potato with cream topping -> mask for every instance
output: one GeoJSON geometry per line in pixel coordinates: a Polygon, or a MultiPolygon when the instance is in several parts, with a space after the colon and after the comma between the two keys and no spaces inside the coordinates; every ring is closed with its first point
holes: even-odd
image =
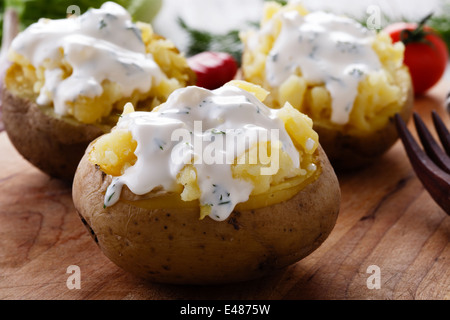
{"type": "Polygon", "coordinates": [[[123,114],[111,132],[100,137],[91,143],[79,165],[73,184],[73,198],[75,206],[85,224],[104,254],[121,268],[138,276],[155,282],[185,284],[214,284],[244,281],[263,276],[301,260],[320,246],[334,228],[340,206],[340,189],[335,173],[320,145],[311,120],[288,104],[278,110],[270,109],[259,100],[265,98],[267,92],[259,87],[243,81],[234,81],[213,91],[194,86],[176,90],[165,103],[150,112],[136,112],[131,104],[126,105],[123,114]]]}
{"type": "Polygon", "coordinates": [[[116,3],[108,2],[98,9],[92,9],[81,15],[58,20],[40,19],[17,36],[10,47],[9,56],[10,65],[6,72],[2,94],[4,124],[10,139],[18,151],[35,166],[54,177],[72,181],[77,166],[86,148],[90,142],[113,127],[127,102],[132,102],[138,110],[150,110],[165,101],[173,90],[195,83],[195,75],[189,67],[185,58],[176,48],[172,42],[154,33],[149,24],[139,22],[133,23],[128,12],[116,3]]]}
{"type": "Polygon", "coordinates": [[[290,3],[284,6],[271,2],[266,4],[260,29],[247,32],[242,35],[244,49],[242,71],[244,79],[259,85],[272,93],[265,102],[269,107],[280,108],[288,101],[297,109],[306,114],[313,120],[315,129],[319,135],[321,143],[335,169],[351,169],[364,166],[376,159],[390,148],[398,138],[392,116],[398,113],[407,121],[411,115],[413,104],[413,91],[409,70],[403,65],[404,47],[401,43],[393,44],[389,36],[381,31],[377,35],[349,18],[323,12],[309,12],[299,3],[290,3]]]}

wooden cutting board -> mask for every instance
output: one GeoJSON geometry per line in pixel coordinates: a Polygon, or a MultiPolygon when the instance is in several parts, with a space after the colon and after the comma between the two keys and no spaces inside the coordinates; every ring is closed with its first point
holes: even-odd
{"type": "MultiPolygon", "coordinates": [[[[30,165],[16,152],[4,132],[0,134],[0,299],[245,299],[279,300],[306,299],[450,299],[450,218],[435,203],[416,177],[405,154],[402,144],[398,142],[378,163],[362,171],[339,176],[342,192],[342,208],[336,225],[330,236],[318,250],[298,263],[266,278],[247,283],[209,287],[195,287],[154,284],[140,280],[118,268],[102,254],[82,224],[72,204],[70,186],[50,178],[30,165]],[[67,285],[68,266],[79,266],[81,288],[70,290],[67,285]],[[379,289],[369,286],[379,283],[379,289]]],[[[449,117],[443,104],[450,84],[442,82],[426,96],[416,99],[415,110],[431,125],[430,111],[436,109],[450,128],[449,117]]]]}

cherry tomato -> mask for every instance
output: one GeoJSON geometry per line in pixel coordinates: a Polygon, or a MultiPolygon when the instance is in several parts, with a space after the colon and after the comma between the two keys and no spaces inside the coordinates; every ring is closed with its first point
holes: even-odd
{"type": "Polygon", "coordinates": [[[440,36],[431,28],[424,24],[429,16],[420,23],[409,23],[401,22],[390,25],[383,30],[391,36],[393,42],[402,41],[405,45],[405,51],[404,64],[409,67],[412,78],[414,90],[417,95],[423,94],[432,87],[442,78],[447,66],[449,56],[447,46],[440,36]]]}
{"type": "Polygon", "coordinates": [[[197,86],[212,90],[220,87],[234,78],[238,70],[238,65],[234,58],[230,54],[222,52],[214,52],[206,51],[208,52],[203,52],[188,58],[188,63],[191,68],[197,75],[197,86]]]}

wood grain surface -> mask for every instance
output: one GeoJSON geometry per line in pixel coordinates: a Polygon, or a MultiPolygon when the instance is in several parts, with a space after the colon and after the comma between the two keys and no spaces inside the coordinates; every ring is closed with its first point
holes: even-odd
{"type": "MultiPolygon", "coordinates": [[[[12,146],[3,131],[0,135],[0,299],[10,300],[15,299],[157,299],[161,300],[184,299],[228,300],[233,299],[289,300],[302,299],[426,299],[433,300],[450,299],[450,218],[433,201],[416,176],[407,159],[401,142],[397,143],[378,163],[361,171],[338,176],[342,191],[342,208],[336,225],[330,236],[318,250],[300,262],[265,278],[250,282],[223,286],[197,287],[154,284],[140,280],[116,267],[100,251],[81,222],[73,207],[70,186],[50,178],[27,163],[12,146]],[[69,290],[67,267],[77,265],[81,272],[81,288],[69,290]],[[378,266],[380,273],[380,289],[368,289],[367,282],[372,273],[367,273],[369,266],[378,266]]],[[[431,110],[435,109],[449,126],[450,120],[444,106],[444,99],[450,87],[449,83],[442,82],[427,95],[416,100],[415,110],[431,125],[431,110]]]]}

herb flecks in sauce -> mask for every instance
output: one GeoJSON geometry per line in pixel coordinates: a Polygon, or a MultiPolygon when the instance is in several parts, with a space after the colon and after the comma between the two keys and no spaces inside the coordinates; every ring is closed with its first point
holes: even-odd
{"type": "Polygon", "coordinates": [[[103,28],[107,27],[107,25],[104,19],[100,19],[99,25],[99,29],[103,29],[103,28]]]}
{"type": "Polygon", "coordinates": [[[156,112],[135,112],[122,115],[116,128],[129,130],[138,146],[135,152],[137,159],[136,164],[126,169],[123,175],[115,177],[105,196],[105,205],[110,206],[119,200],[120,190],[124,184],[135,194],[142,195],[151,192],[154,188],[161,187],[168,192],[177,190],[177,175],[187,164],[193,165],[196,171],[197,184],[201,192],[200,201],[201,206],[209,206],[210,211],[209,215],[212,219],[223,221],[229,216],[237,204],[247,201],[254,187],[251,182],[233,177],[231,165],[252,146],[260,142],[267,142],[272,140],[271,130],[276,130],[278,134],[277,139],[284,147],[285,152],[291,159],[294,168],[300,168],[300,155],[286,130],[283,122],[278,116],[278,110],[268,108],[251,93],[233,86],[226,86],[212,91],[197,87],[189,87],[176,90],[165,103],[160,106],[156,112]],[[236,141],[237,145],[228,146],[229,141],[236,141]],[[189,110],[188,114],[180,111],[189,110]]]}
{"type": "Polygon", "coordinates": [[[145,45],[142,40],[141,32],[133,22],[128,12],[118,4],[111,2],[107,2],[98,9],[90,9],[81,16],[54,20],[42,19],[32,25],[17,36],[12,44],[11,49],[29,61],[37,69],[44,66],[47,61],[57,61],[63,52],[66,63],[70,65],[73,71],[68,77],[64,78],[63,67],[58,66],[45,69],[45,82],[40,91],[36,102],[40,105],[48,105],[53,104],[55,113],[62,116],[70,114],[72,103],[81,96],[92,98],[100,96],[103,92],[102,83],[106,80],[118,84],[118,89],[123,97],[130,96],[134,91],[148,92],[153,85],[157,85],[165,76],[150,54],[146,53],[145,45]]]}
{"type": "MultiPolygon", "coordinates": [[[[359,83],[366,74],[381,69],[381,62],[372,47],[375,34],[364,28],[358,23],[352,19],[323,12],[313,12],[303,17],[294,11],[279,14],[282,24],[281,30],[266,61],[266,78],[272,87],[278,87],[294,73],[299,69],[307,82],[313,84],[324,84],[332,96],[332,110],[331,121],[337,124],[343,125],[347,123],[357,95],[359,83]],[[299,41],[291,41],[295,38],[299,41]]],[[[266,30],[261,30],[263,35],[266,30]]]]}

